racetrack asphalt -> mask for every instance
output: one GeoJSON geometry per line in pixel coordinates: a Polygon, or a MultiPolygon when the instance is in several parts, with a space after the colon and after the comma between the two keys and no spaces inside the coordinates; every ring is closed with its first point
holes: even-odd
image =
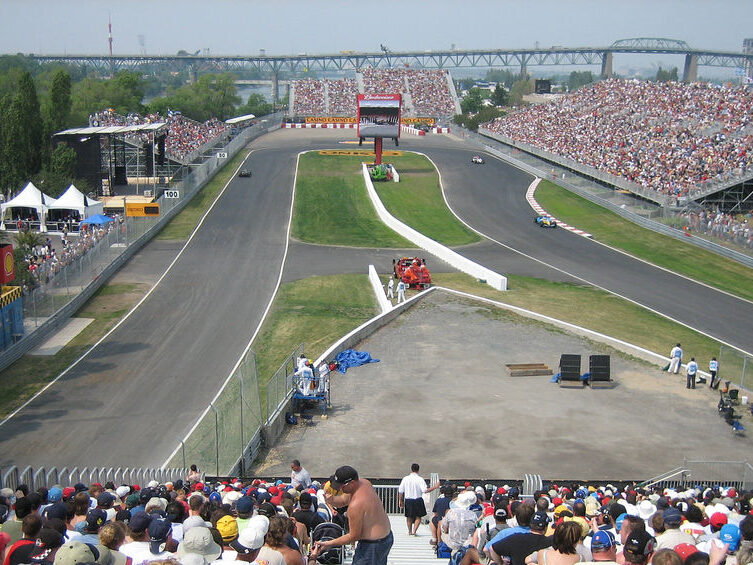
{"type": "MultiPolygon", "coordinates": [[[[339,147],[337,142],[354,137],[348,130],[281,130],[254,140],[248,163],[255,173],[251,178],[235,178],[180,257],[149,297],[108,337],[56,383],[0,427],[0,467],[10,463],[52,466],[157,466],[162,464],[210,401],[245,348],[274,291],[284,251],[296,156],[300,150],[339,147]]],[[[515,250],[487,241],[458,249],[466,255],[499,272],[563,280],[586,279],[749,351],[753,350],[752,305],[628,257],[563,230],[543,230],[533,226],[533,213],[523,197],[532,177],[490,157],[485,166],[471,166],[470,155],[478,151],[451,138],[433,135],[420,138],[402,138],[400,148],[428,154],[439,167],[449,203],[463,220],[515,250]],[[539,258],[534,261],[517,251],[539,258]]],[[[395,250],[349,249],[292,242],[282,280],[293,280],[313,274],[364,272],[370,262],[381,272],[390,272],[395,250]]],[[[153,242],[126,266],[147,280],[149,268],[159,269],[176,247],[164,242],[153,242]],[[159,260],[146,260],[158,249],[159,260]]],[[[675,340],[667,335],[668,347],[675,340]]]]}

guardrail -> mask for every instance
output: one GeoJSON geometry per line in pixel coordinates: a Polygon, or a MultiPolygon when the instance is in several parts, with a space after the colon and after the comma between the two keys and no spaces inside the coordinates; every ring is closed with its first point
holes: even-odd
{"type": "Polygon", "coordinates": [[[10,488],[15,491],[20,484],[26,484],[31,492],[41,487],[49,488],[55,485],[69,486],[78,483],[89,485],[96,482],[104,484],[109,480],[116,484],[144,485],[153,480],[163,483],[184,478],[188,472],[188,468],[170,469],[149,468],[95,467],[90,468],[86,467],[61,468],[51,467],[47,469],[43,467],[34,468],[30,466],[20,469],[16,465],[0,470],[0,488],[10,488]]]}
{"type": "MultiPolygon", "coordinates": [[[[594,203],[606,208],[622,217],[642,227],[694,245],[753,268],[753,257],[694,235],[689,235],[685,232],[644,217],[596,195],[563,179],[557,178],[557,184],[578,195],[594,203]]],[[[463,136],[481,146],[488,152],[513,165],[537,177],[547,178],[550,172],[539,166],[534,166],[519,159],[505,152],[502,148],[515,148],[497,139],[476,134],[464,130],[463,136]]],[[[607,175],[602,174],[604,178],[603,182],[612,186],[620,186],[615,177],[611,177],[611,182],[607,175]]],[[[540,160],[535,154],[530,156],[540,160]]],[[[556,163],[561,166],[568,167],[564,164],[556,163]]]]}

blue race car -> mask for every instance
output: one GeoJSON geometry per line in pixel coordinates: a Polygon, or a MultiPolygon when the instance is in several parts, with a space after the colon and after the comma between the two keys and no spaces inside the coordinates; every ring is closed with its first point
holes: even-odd
{"type": "Polygon", "coordinates": [[[549,216],[543,215],[539,215],[534,218],[534,222],[540,227],[547,228],[556,228],[557,224],[555,220],[549,216]]]}

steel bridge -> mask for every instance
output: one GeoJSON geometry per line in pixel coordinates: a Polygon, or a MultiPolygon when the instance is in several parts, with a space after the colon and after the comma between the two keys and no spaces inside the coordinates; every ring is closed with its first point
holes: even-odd
{"type": "Polygon", "coordinates": [[[453,68],[497,68],[514,67],[526,74],[528,67],[566,65],[570,66],[601,65],[601,77],[611,77],[613,56],[621,54],[644,54],[681,55],[685,57],[683,80],[689,82],[697,80],[697,66],[750,69],[753,64],[753,54],[693,49],[684,41],[661,38],[635,38],[619,40],[607,47],[572,47],[554,46],[546,48],[391,52],[385,49],[379,52],[342,52],[334,54],[260,55],[208,55],[204,54],[160,55],[28,55],[41,63],[62,63],[87,66],[99,72],[112,73],[122,70],[146,71],[156,65],[172,71],[212,72],[254,71],[270,76],[274,81],[282,73],[357,71],[363,67],[386,68],[448,69],[453,68]]]}

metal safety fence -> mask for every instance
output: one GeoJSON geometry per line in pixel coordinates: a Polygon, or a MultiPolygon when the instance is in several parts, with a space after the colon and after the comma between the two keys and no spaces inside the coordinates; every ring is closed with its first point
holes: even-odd
{"type": "Polygon", "coordinates": [[[718,377],[723,381],[728,381],[741,389],[753,391],[753,357],[742,352],[730,346],[722,345],[720,348],[718,377]]]}
{"type": "Polygon", "coordinates": [[[748,490],[753,484],[753,467],[746,461],[702,461],[685,459],[681,467],[679,467],[640,484],[645,487],[670,488],[680,490],[700,485],[707,486],[719,485],[725,487],[734,487],[740,490],[748,490]]]}
{"type": "MultiPolygon", "coordinates": [[[[170,194],[161,193],[156,201],[160,206],[160,217],[127,217],[109,227],[92,232],[91,240],[86,243],[84,252],[49,271],[33,289],[24,289],[23,304],[25,319],[23,333],[14,334],[13,343],[0,352],[0,371],[41,343],[62,325],[77,310],[131,257],[169,222],[198,193],[226,162],[240,152],[249,142],[265,133],[279,129],[283,114],[274,114],[254,125],[243,130],[224,147],[214,148],[202,163],[191,165],[191,172],[179,181],[170,184],[170,194]]],[[[78,243],[77,238],[90,237],[69,235],[70,243],[78,243]]]]}
{"type": "Polygon", "coordinates": [[[249,349],[238,363],[220,390],[212,400],[189,432],[180,442],[179,448],[165,467],[185,467],[195,463],[199,468],[217,475],[244,475],[261,446],[261,431],[264,422],[255,353],[249,349]]]}
{"type": "Polygon", "coordinates": [[[30,492],[42,487],[50,488],[55,485],[70,486],[79,483],[87,485],[97,482],[104,484],[109,480],[117,485],[122,484],[135,484],[144,485],[153,480],[163,483],[167,481],[174,481],[185,477],[188,472],[188,468],[169,469],[105,467],[60,468],[54,467],[47,469],[43,467],[34,468],[29,466],[21,469],[15,466],[0,469],[0,488],[9,488],[15,491],[20,484],[28,485],[30,492]]]}

